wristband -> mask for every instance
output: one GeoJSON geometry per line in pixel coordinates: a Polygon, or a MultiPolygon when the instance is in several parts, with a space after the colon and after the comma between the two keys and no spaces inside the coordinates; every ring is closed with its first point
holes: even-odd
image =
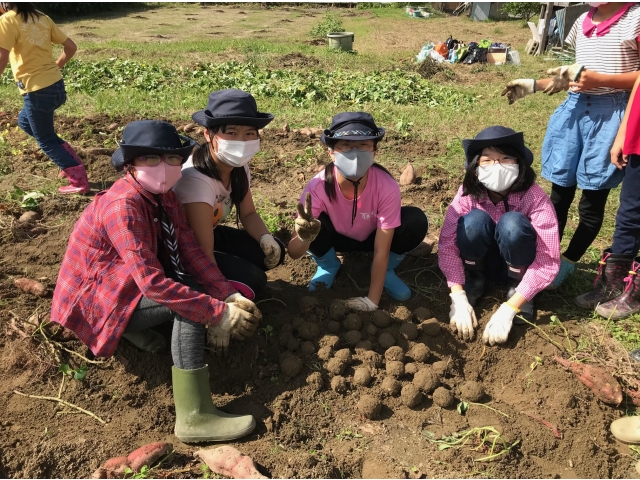
{"type": "Polygon", "coordinates": [[[520,313],[520,309],[516,307],[515,307],[507,302],[504,303],[509,306],[511,308],[517,313],[520,313]]]}

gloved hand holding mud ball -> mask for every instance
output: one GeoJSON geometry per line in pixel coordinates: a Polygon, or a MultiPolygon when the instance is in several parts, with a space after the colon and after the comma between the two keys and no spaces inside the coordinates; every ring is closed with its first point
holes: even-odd
{"type": "Polygon", "coordinates": [[[576,63],[572,65],[566,65],[546,70],[548,75],[553,75],[553,78],[541,79],[518,79],[510,81],[501,92],[501,96],[506,96],[510,104],[528,95],[541,91],[550,95],[563,91],[571,90],[576,92],[586,88],[585,83],[579,83],[584,70],[584,66],[576,63]]]}
{"type": "Polygon", "coordinates": [[[244,297],[239,293],[235,293],[226,298],[227,307],[220,322],[217,326],[208,329],[208,338],[209,344],[213,346],[214,350],[218,356],[227,354],[231,336],[240,340],[245,340],[254,334],[262,318],[262,314],[255,304],[251,301],[244,297]]]}

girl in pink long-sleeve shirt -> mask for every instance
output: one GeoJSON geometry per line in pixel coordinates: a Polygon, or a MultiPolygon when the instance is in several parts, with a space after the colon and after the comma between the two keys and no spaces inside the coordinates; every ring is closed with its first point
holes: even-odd
{"type": "Polygon", "coordinates": [[[447,279],[452,301],[450,316],[451,323],[465,340],[472,340],[477,323],[473,307],[484,292],[487,278],[498,281],[506,280],[509,287],[508,298],[491,318],[484,331],[483,340],[492,345],[506,342],[516,315],[520,315],[529,321],[534,319],[534,297],[551,283],[559,270],[560,260],[558,224],[554,209],[547,195],[535,182],[535,174],[531,167],[533,155],[524,144],[523,134],[502,126],[493,126],[482,131],[473,139],[462,140],[466,158],[465,166],[466,174],[463,183],[448,209],[439,239],[439,265],[447,279]]]}

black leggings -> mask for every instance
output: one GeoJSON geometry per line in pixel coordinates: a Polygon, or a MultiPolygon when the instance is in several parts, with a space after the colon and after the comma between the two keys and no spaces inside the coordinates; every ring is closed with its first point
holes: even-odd
{"type": "MultiPolygon", "coordinates": [[[[574,262],[578,261],[596,238],[602,226],[605,208],[610,189],[601,190],[583,190],[578,206],[579,218],[579,223],[567,249],[563,255],[568,259],[574,262]]],[[[569,209],[575,197],[577,186],[565,187],[553,184],[550,197],[555,209],[558,221],[560,238],[561,240],[566,226],[569,209]]]]}

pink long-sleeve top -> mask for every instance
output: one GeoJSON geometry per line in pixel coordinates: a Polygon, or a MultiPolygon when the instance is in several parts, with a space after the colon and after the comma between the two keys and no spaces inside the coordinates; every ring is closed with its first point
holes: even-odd
{"type": "MultiPolygon", "coordinates": [[[[537,234],[535,259],[528,269],[516,290],[529,301],[552,283],[560,268],[560,250],[557,218],[552,203],[540,186],[534,183],[527,191],[512,193],[507,196],[508,210],[520,212],[529,219],[537,234]]],[[[462,196],[463,190],[461,186],[447,211],[439,239],[438,254],[439,265],[447,280],[448,286],[465,284],[465,276],[463,262],[456,242],[458,219],[474,209],[479,209],[488,213],[494,222],[498,222],[502,215],[506,213],[504,202],[493,203],[485,193],[478,201],[470,195],[462,196]]]]}

